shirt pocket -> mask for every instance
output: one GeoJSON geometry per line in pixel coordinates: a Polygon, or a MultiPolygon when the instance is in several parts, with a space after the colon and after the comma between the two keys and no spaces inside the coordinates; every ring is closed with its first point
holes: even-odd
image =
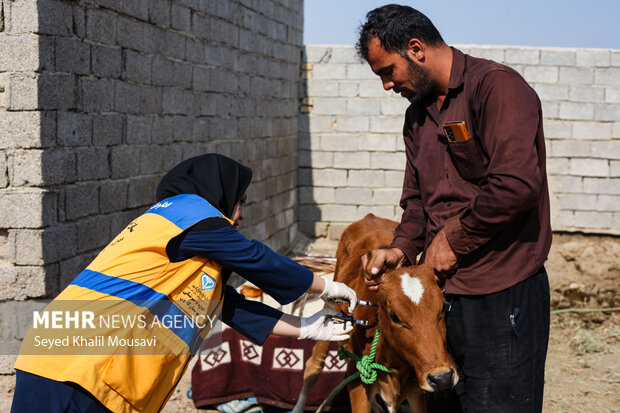
{"type": "Polygon", "coordinates": [[[487,177],[488,161],[476,139],[473,138],[463,142],[452,142],[447,144],[447,149],[453,164],[455,168],[463,179],[473,181],[479,181],[487,177]]]}

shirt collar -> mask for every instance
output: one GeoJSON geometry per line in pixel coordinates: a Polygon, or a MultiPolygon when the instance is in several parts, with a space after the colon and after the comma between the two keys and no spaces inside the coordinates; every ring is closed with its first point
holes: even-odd
{"type": "Polygon", "coordinates": [[[459,50],[451,46],[453,53],[452,65],[450,74],[449,85],[449,89],[456,89],[460,87],[464,82],[465,60],[465,55],[459,50]]]}

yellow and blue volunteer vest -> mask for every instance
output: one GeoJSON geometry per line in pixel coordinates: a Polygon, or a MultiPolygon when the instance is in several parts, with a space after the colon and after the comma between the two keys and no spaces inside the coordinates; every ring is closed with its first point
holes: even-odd
{"type": "Polygon", "coordinates": [[[22,344],[15,368],[55,380],[75,382],[87,390],[113,412],[157,412],[164,406],[184,372],[191,357],[199,347],[222,308],[221,266],[205,258],[195,257],[179,262],[171,262],[165,251],[170,240],[201,220],[211,217],[222,217],[233,223],[204,199],[196,195],[182,194],[162,200],[128,225],[42,312],[37,315],[22,344]]]}

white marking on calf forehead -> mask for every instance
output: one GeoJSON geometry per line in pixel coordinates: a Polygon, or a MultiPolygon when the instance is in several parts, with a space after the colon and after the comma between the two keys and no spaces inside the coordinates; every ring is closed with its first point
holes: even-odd
{"type": "Polygon", "coordinates": [[[424,292],[424,288],[420,280],[416,277],[412,277],[407,273],[401,274],[401,284],[404,294],[413,302],[417,305],[420,301],[422,297],[424,292]]]}

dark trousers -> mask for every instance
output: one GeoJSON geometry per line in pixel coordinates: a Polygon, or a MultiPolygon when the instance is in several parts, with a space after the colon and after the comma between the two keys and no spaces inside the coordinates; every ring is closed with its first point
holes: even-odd
{"type": "Polygon", "coordinates": [[[17,370],[16,375],[16,385],[11,409],[11,413],[29,413],[36,412],[59,413],[69,412],[74,413],[109,413],[111,412],[92,395],[81,387],[74,383],[66,382],[60,382],[26,372],[17,370]]]}
{"type": "Polygon", "coordinates": [[[543,402],[544,372],[549,334],[550,302],[549,285],[546,272],[543,267],[539,272],[509,288],[492,294],[476,296],[458,295],[447,295],[446,323],[448,349],[457,366],[460,379],[454,390],[429,396],[429,412],[541,412],[543,402]]]}

